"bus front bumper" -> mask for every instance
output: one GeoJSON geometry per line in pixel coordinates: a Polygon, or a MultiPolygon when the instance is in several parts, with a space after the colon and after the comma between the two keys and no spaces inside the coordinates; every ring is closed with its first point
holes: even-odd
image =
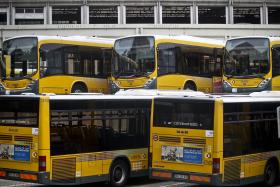
{"type": "Polygon", "coordinates": [[[47,172],[37,172],[18,170],[6,169],[0,168],[0,179],[12,180],[16,181],[20,181],[33,183],[46,184],[50,184],[50,174],[47,172]]]}
{"type": "Polygon", "coordinates": [[[11,90],[4,87],[3,84],[0,83],[0,95],[19,95],[23,93],[31,93],[38,94],[39,92],[39,87],[38,80],[34,80],[36,81],[32,81],[26,88],[20,89],[15,89],[11,90]]]}
{"type": "Polygon", "coordinates": [[[222,181],[222,175],[220,174],[205,174],[197,173],[185,172],[170,170],[150,169],[149,173],[149,177],[152,179],[163,180],[168,180],[185,182],[190,183],[203,184],[208,185],[223,186],[222,181]]]}

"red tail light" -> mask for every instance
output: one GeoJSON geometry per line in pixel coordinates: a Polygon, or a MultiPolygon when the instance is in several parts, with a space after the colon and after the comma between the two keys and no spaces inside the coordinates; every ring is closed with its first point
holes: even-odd
{"type": "Polygon", "coordinates": [[[46,171],[46,156],[39,156],[39,171],[46,171]]]}
{"type": "Polygon", "coordinates": [[[220,173],[220,158],[213,158],[213,167],[212,165],[213,169],[212,167],[212,173],[215,174],[220,173]]]}

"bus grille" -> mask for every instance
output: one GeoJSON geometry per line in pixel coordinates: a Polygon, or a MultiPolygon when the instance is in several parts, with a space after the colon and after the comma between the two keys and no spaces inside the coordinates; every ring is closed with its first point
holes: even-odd
{"type": "Polygon", "coordinates": [[[53,182],[58,183],[75,183],[76,169],[76,158],[65,158],[63,159],[53,159],[52,162],[52,178],[53,182]]]}
{"type": "Polygon", "coordinates": [[[224,170],[224,183],[227,184],[240,184],[240,178],[241,164],[241,160],[239,159],[235,160],[233,160],[225,161],[224,170]]]}
{"type": "Polygon", "coordinates": [[[204,139],[196,139],[188,138],[184,138],[183,141],[184,143],[195,144],[205,145],[206,144],[206,140],[204,139]]]}
{"type": "Polygon", "coordinates": [[[12,141],[12,136],[10,135],[0,135],[0,140],[8,141],[12,141]]]}
{"type": "Polygon", "coordinates": [[[14,141],[22,141],[28,143],[32,143],[33,141],[33,137],[27,136],[14,136],[14,141]]]}
{"type": "Polygon", "coordinates": [[[159,141],[170,142],[180,143],[181,142],[180,137],[175,137],[163,136],[159,136],[159,141]]]}

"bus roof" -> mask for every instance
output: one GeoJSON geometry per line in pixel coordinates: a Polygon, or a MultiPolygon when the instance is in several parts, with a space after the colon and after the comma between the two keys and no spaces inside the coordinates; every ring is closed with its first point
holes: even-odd
{"type": "Polygon", "coordinates": [[[250,38],[256,39],[254,38],[267,39],[270,41],[280,41],[280,37],[276,37],[262,36],[245,36],[243,37],[237,37],[226,40],[229,41],[239,39],[249,39],[247,38],[251,39],[250,38]]]}
{"type": "Polygon", "coordinates": [[[88,42],[104,44],[108,44],[113,46],[115,39],[109,38],[90,37],[86,36],[52,36],[34,35],[25,35],[21,36],[18,36],[7,39],[4,41],[18,38],[33,37],[38,38],[38,41],[50,40],[54,40],[71,41],[84,42],[88,42]]]}
{"type": "Polygon", "coordinates": [[[221,40],[215,39],[204,38],[191,36],[187,35],[179,35],[175,36],[163,35],[132,35],[130,36],[123,37],[116,39],[122,39],[132,37],[143,36],[150,37],[154,37],[156,41],[157,40],[175,40],[183,42],[194,42],[201,43],[205,44],[218,45],[222,47],[225,45],[225,42],[221,40]]]}

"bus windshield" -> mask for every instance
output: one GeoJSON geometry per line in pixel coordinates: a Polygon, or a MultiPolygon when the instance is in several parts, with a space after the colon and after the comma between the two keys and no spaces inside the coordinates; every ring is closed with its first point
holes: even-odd
{"type": "Polygon", "coordinates": [[[115,78],[122,77],[145,76],[150,75],[154,70],[155,65],[154,44],[154,37],[149,37],[141,36],[139,37],[133,37],[121,39],[116,41],[114,48],[113,57],[112,69],[112,73],[115,78]]]}
{"type": "Polygon", "coordinates": [[[225,51],[224,68],[224,72],[225,76],[230,77],[234,77],[232,76],[239,77],[261,77],[269,72],[270,67],[269,64],[269,43],[268,39],[260,38],[250,38],[248,39],[241,39],[229,40],[226,45],[225,51]]]}
{"type": "Polygon", "coordinates": [[[17,38],[5,41],[4,40],[3,47],[3,62],[4,62],[1,68],[2,69],[1,73],[1,77],[4,79],[21,79],[30,77],[32,75],[37,72],[37,39],[32,37],[29,37],[25,38],[17,38]],[[9,75],[5,75],[7,74],[7,71],[9,75]]]}

